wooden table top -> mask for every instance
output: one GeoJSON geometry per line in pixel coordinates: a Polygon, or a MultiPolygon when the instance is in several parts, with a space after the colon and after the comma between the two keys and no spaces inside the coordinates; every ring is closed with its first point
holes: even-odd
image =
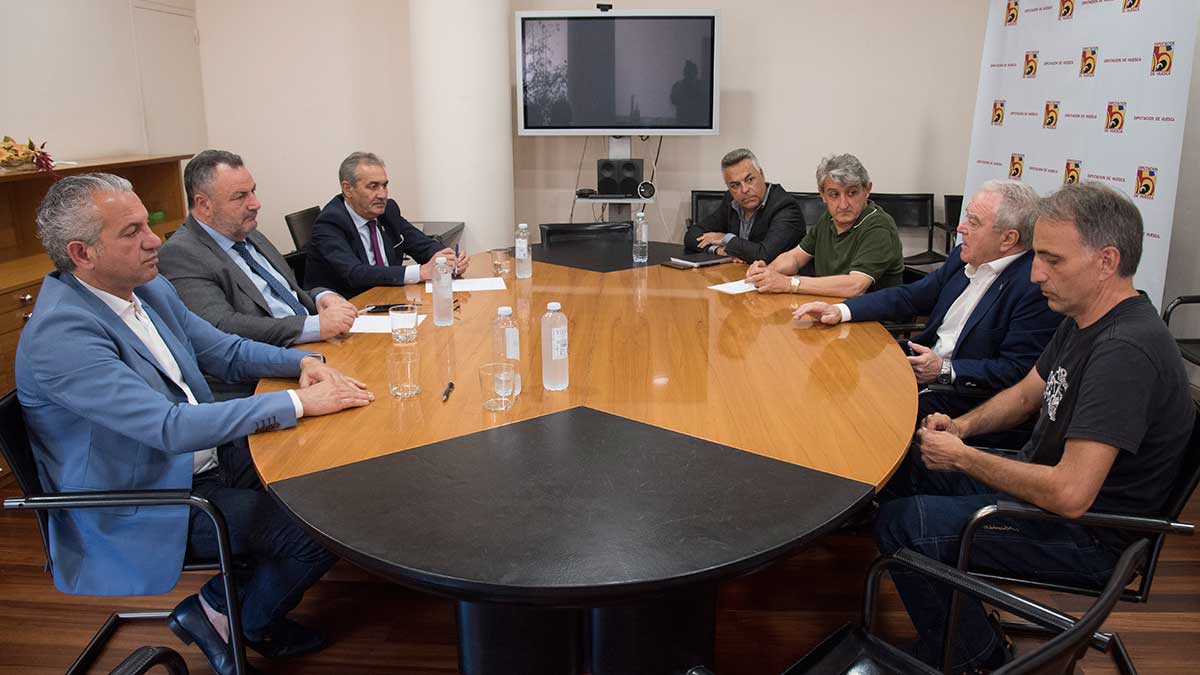
{"type": "MultiPolygon", "coordinates": [[[[455,293],[461,304],[453,327],[434,327],[431,316],[418,328],[422,394],[403,401],[388,395],[386,362],[393,343],[389,334],[355,334],[340,342],[302,346],[325,355],[329,364],[367,383],[377,398],[370,406],[302,420],[296,428],[250,436],[250,447],[261,476],[266,484],[368,459],[579,406],[583,406],[825,472],[879,486],[894,472],[912,435],[917,405],[914,375],[894,339],[876,322],[829,327],[791,319],[792,309],[816,297],[791,295],[721,294],[706,287],[743,277],[746,267],[737,263],[684,271],[655,266],[603,273],[535,262],[531,280],[505,275],[506,291],[455,293]],[[501,305],[511,305],[521,330],[523,390],[510,412],[494,413],[482,410],[477,368],[492,360],[492,323],[501,305]],[[569,319],[570,385],[566,391],[548,392],[541,387],[540,319],[548,301],[559,301],[569,319]],[[440,395],[449,380],[456,385],[446,404],[440,395]]],[[[420,286],[376,288],[353,299],[358,306],[413,299],[431,311],[432,297],[420,286]]],[[[474,255],[467,278],[491,275],[489,255],[474,255]]],[[[259,393],[295,387],[294,380],[262,380],[259,393]]]]}

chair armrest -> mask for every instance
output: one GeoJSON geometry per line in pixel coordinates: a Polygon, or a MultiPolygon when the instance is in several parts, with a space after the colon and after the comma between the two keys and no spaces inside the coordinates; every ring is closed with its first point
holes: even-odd
{"type": "Polygon", "coordinates": [[[1182,305],[1189,304],[1200,304],[1200,295],[1184,295],[1176,298],[1168,304],[1163,313],[1163,319],[1165,323],[1169,325],[1171,316],[1175,309],[1182,305]]]}
{"type": "Polygon", "coordinates": [[[888,332],[895,336],[901,335],[906,336],[925,329],[926,324],[913,322],[907,323],[890,323],[884,322],[882,325],[888,332]]]}
{"type": "Polygon", "coordinates": [[[989,399],[999,392],[998,390],[985,387],[967,386],[960,386],[953,384],[944,384],[930,383],[922,386],[927,389],[933,392],[949,394],[965,398],[984,400],[989,399]]]}
{"type": "Polygon", "coordinates": [[[1195,528],[1194,524],[1164,519],[1097,512],[1088,512],[1075,519],[1068,519],[1030,504],[1010,499],[999,499],[997,505],[997,509],[983,517],[988,518],[1002,516],[1042,520],[1055,520],[1102,528],[1130,530],[1143,533],[1193,535],[1195,528]]]}
{"type": "Polygon", "coordinates": [[[878,586],[877,577],[885,566],[900,565],[920,574],[944,583],[951,587],[1043,627],[1061,631],[1071,628],[1072,623],[1061,615],[1046,608],[1022,595],[990,584],[943,563],[926,557],[907,549],[901,549],[892,556],[883,556],[871,568],[868,584],[869,592],[873,592],[878,586]]]}
{"type": "Polygon", "coordinates": [[[194,504],[191,490],[134,490],[132,491],[105,491],[62,493],[46,493],[33,497],[9,498],[4,500],[4,509],[49,510],[83,508],[190,505],[194,504]]]}

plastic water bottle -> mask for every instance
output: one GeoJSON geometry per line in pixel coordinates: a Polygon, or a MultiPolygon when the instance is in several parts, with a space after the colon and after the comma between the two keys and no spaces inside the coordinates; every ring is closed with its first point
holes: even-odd
{"type": "Polygon", "coordinates": [[[635,217],[634,228],[633,253],[633,264],[644,264],[648,262],[648,226],[644,212],[637,212],[635,217]]]}
{"type": "Polygon", "coordinates": [[[452,326],[453,320],[452,273],[447,265],[445,257],[440,256],[435,259],[435,269],[432,281],[433,307],[434,321],[435,326],[452,326]]]}
{"type": "Polygon", "coordinates": [[[548,302],[547,311],[542,317],[541,327],[542,337],[542,354],[543,388],[549,391],[559,391],[567,389],[569,382],[568,351],[568,320],[561,310],[561,305],[557,302],[548,302]]]}
{"type": "Polygon", "coordinates": [[[531,255],[529,245],[529,235],[528,224],[521,222],[518,226],[515,237],[516,278],[521,279],[527,279],[532,277],[532,266],[531,255]]]}
{"type": "Polygon", "coordinates": [[[513,395],[519,395],[521,391],[520,334],[519,327],[513,316],[513,309],[508,306],[500,306],[497,311],[497,317],[494,323],[493,333],[494,355],[496,362],[505,362],[512,363],[516,372],[513,395]]]}

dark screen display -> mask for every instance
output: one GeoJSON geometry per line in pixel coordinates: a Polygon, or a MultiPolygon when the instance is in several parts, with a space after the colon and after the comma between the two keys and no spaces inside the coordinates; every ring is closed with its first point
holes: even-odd
{"type": "Polygon", "coordinates": [[[523,18],[521,41],[523,64],[525,129],[712,129],[713,120],[714,17],[523,18]]]}

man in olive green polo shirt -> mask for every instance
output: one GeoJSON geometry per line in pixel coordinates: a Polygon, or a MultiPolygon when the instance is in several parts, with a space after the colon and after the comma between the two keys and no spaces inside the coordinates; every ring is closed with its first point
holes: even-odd
{"type": "Polygon", "coordinates": [[[902,281],[903,265],[901,241],[893,218],[868,199],[872,186],[866,170],[858,159],[848,154],[824,157],[816,172],[817,184],[828,210],[809,230],[798,246],[781,254],[768,265],[760,261],[751,264],[745,278],[761,292],[785,292],[844,297],[856,297],[868,291],[900,285],[902,281]],[[797,273],[812,260],[816,276],[801,276],[797,273]]]}

